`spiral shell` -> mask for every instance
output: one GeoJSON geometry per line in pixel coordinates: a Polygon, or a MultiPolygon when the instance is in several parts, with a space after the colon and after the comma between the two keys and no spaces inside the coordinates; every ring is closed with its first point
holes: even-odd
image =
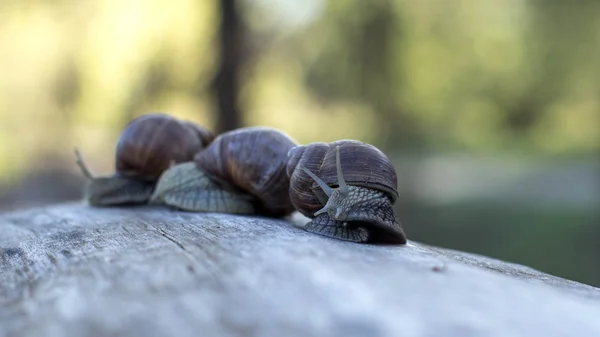
{"type": "Polygon", "coordinates": [[[286,170],[287,174],[290,178],[290,199],[295,208],[306,216],[312,217],[315,212],[322,208],[327,201],[327,196],[315,181],[307,173],[300,169],[299,164],[301,164],[320,178],[328,185],[332,187],[338,187],[338,179],[336,169],[336,147],[339,146],[340,152],[340,158],[343,168],[344,179],[348,185],[365,187],[385,192],[393,204],[398,199],[397,182],[397,176],[394,166],[386,155],[380,150],[369,144],[354,140],[341,140],[330,143],[318,142],[295,147],[289,152],[289,158],[286,170]]]}
{"type": "Polygon", "coordinates": [[[179,163],[193,160],[194,154],[211,142],[214,137],[210,131],[188,121],[181,121],[166,114],[156,113],[141,116],[131,121],[125,128],[116,146],[115,161],[117,174],[121,176],[150,181],[156,181],[160,175],[174,163],[179,163]]]}
{"type": "Polygon", "coordinates": [[[288,194],[289,178],[286,173],[287,155],[290,149],[297,145],[290,137],[280,131],[265,127],[246,127],[227,132],[220,135],[203,151],[198,153],[194,159],[197,167],[205,172],[212,179],[222,185],[253,196],[259,213],[265,213],[275,216],[285,215],[295,211],[288,194]]]}

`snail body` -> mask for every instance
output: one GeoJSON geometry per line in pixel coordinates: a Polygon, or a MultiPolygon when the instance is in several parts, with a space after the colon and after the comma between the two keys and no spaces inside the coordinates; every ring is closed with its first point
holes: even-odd
{"type": "Polygon", "coordinates": [[[393,205],[398,198],[397,185],[397,175],[391,162],[384,153],[372,145],[353,140],[341,140],[330,143],[315,143],[295,147],[290,151],[286,171],[290,179],[290,198],[295,208],[301,213],[312,220],[305,225],[304,229],[310,232],[346,241],[361,242],[381,242],[406,243],[406,237],[393,209],[393,205]]]}
{"type": "Polygon", "coordinates": [[[156,113],[143,115],[131,121],[124,129],[116,146],[115,157],[115,173],[111,176],[95,177],[85,163],[80,153],[76,150],[77,163],[87,180],[84,197],[91,206],[109,206],[147,203],[155,188],[156,182],[163,172],[174,164],[191,161],[195,154],[211,142],[214,137],[211,132],[204,128],[187,121],[181,121],[166,114],[156,113]]]}
{"type": "Polygon", "coordinates": [[[264,127],[247,127],[226,132],[220,135],[204,150],[196,154],[192,163],[185,163],[171,167],[162,175],[151,199],[153,203],[162,203],[178,209],[197,212],[218,212],[240,214],[262,214],[272,216],[283,216],[294,212],[294,207],[289,197],[289,178],[286,172],[287,154],[296,144],[289,136],[275,129],[264,127]]]}

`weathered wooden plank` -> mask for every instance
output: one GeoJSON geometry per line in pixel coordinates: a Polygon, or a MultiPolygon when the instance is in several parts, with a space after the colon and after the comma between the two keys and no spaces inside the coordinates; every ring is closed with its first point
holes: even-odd
{"type": "MultiPolygon", "coordinates": [[[[0,217],[0,336],[145,336],[514,336],[600,336],[600,289],[551,276],[528,268],[483,257],[411,242],[405,246],[363,245],[332,240],[295,229],[291,221],[218,214],[196,214],[145,207],[126,209],[94,209],[78,204],[68,204],[14,213],[0,217]]],[[[305,220],[299,217],[294,222],[301,223],[305,220]]]]}

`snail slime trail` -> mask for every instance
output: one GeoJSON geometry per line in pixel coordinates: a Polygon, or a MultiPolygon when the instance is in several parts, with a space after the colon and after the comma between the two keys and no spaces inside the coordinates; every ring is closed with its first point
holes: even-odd
{"type": "Polygon", "coordinates": [[[263,127],[247,127],[226,132],[216,137],[208,147],[195,155],[193,162],[176,165],[170,168],[160,177],[155,191],[151,198],[151,203],[167,205],[177,209],[194,212],[214,212],[240,214],[257,214],[276,217],[282,217],[290,214],[295,210],[288,195],[289,179],[286,173],[287,153],[296,145],[295,141],[279,130],[263,127]]]}
{"type": "Polygon", "coordinates": [[[95,177],[87,166],[80,152],[75,149],[76,162],[86,179],[84,198],[89,205],[99,207],[138,204],[144,204],[148,203],[158,179],[172,164],[191,161],[196,153],[212,142],[214,137],[210,131],[189,121],[181,121],[163,113],[154,113],[140,116],[129,123],[122,132],[116,147],[115,156],[115,173],[111,176],[95,177]]]}
{"type": "Polygon", "coordinates": [[[314,143],[292,149],[289,153],[287,172],[290,177],[290,197],[296,209],[312,220],[303,227],[306,231],[336,239],[355,242],[380,242],[405,244],[407,239],[393,209],[393,205],[397,199],[397,175],[391,161],[380,150],[369,144],[353,140],[342,140],[331,143],[314,143]]]}

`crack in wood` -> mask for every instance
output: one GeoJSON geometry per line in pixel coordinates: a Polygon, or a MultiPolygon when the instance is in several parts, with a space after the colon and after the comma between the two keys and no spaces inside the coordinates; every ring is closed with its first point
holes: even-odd
{"type": "Polygon", "coordinates": [[[159,229],[159,230],[164,238],[165,238],[175,244],[181,249],[187,252],[187,251],[183,244],[182,244],[170,236],[164,229],[160,228],[159,229]]]}

